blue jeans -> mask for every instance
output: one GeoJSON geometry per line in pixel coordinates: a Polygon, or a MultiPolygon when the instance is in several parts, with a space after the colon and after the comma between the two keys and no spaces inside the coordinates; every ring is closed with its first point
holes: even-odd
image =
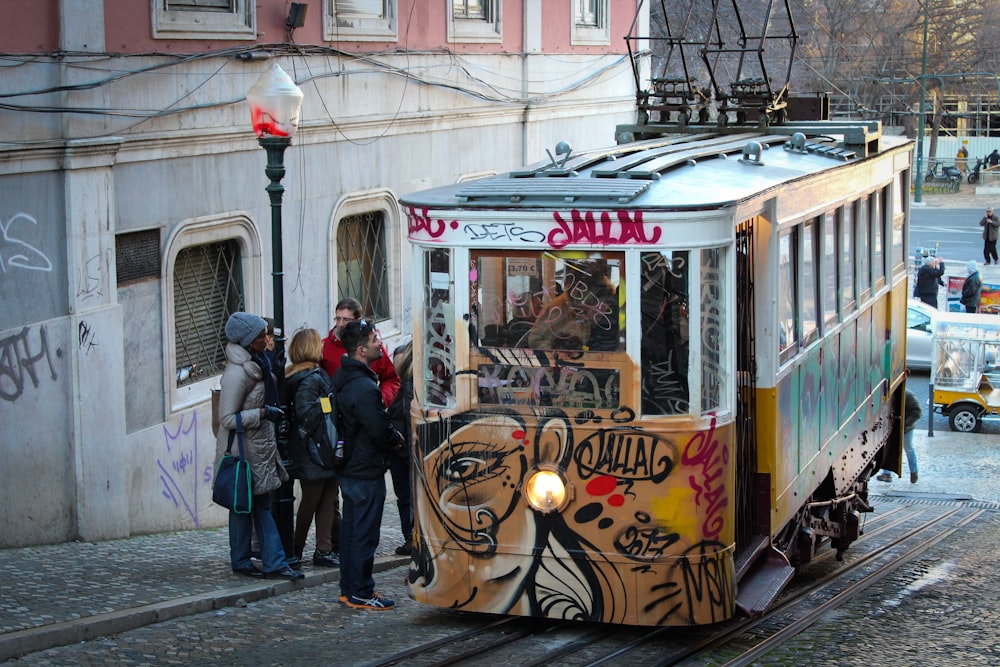
{"type": "Polygon", "coordinates": [[[343,498],[340,538],[340,587],[342,596],[364,598],[373,597],[375,581],[372,575],[375,555],[379,542],[383,510],[387,494],[384,477],[369,480],[340,477],[340,487],[343,498]]]}
{"type": "Polygon", "coordinates": [[[230,555],[232,567],[236,569],[247,569],[251,567],[251,534],[255,529],[260,543],[264,572],[274,572],[284,569],[288,565],[279,534],[271,513],[271,493],[253,496],[253,508],[251,514],[240,514],[230,511],[229,520],[230,555]]]}
{"type": "Polygon", "coordinates": [[[911,473],[918,472],[917,459],[913,443],[913,429],[904,432],[903,445],[910,474],[911,473]]]}

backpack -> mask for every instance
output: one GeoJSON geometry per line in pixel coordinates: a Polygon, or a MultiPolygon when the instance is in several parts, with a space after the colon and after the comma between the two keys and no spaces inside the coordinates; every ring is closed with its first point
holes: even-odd
{"type": "Polygon", "coordinates": [[[312,432],[308,432],[300,423],[298,426],[299,438],[304,445],[309,458],[318,466],[326,470],[339,470],[345,463],[342,420],[337,404],[336,394],[332,392],[318,398],[324,417],[312,432]]]}
{"type": "MultiPolygon", "coordinates": [[[[311,462],[324,470],[333,471],[343,467],[342,440],[343,430],[340,411],[338,408],[336,396],[331,389],[327,394],[319,396],[317,399],[323,418],[309,429],[299,417],[293,397],[295,392],[291,392],[288,403],[288,412],[291,424],[295,429],[300,443],[311,462]],[[341,456],[337,455],[338,444],[341,444],[341,456]]],[[[324,373],[318,368],[311,371],[315,373],[324,373]]]]}

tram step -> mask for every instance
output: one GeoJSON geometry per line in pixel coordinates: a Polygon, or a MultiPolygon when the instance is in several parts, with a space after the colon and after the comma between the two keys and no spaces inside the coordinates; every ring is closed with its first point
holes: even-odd
{"type": "Polygon", "coordinates": [[[740,582],[763,551],[770,546],[769,536],[756,534],[750,537],[749,544],[739,552],[736,556],[735,566],[736,570],[736,581],[740,582]]]}
{"type": "Polygon", "coordinates": [[[781,552],[770,546],[753,561],[749,571],[739,582],[736,604],[743,612],[752,618],[756,618],[763,614],[793,578],[795,570],[781,552]]]}

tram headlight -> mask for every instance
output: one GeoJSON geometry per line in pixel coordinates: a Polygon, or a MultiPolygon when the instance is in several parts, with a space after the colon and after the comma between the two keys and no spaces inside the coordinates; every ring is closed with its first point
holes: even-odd
{"type": "Polygon", "coordinates": [[[523,486],[523,495],[531,507],[537,511],[544,514],[561,511],[571,498],[571,488],[563,476],[555,467],[545,466],[539,466],[535,471],[530,472],[523,486]]]}

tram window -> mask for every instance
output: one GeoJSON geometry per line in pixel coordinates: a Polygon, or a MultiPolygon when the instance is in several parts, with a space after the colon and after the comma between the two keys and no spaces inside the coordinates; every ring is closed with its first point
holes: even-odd
{"type": "Polygon", "coordinates": [[[423,359],[422,378],[426,403],[447,408],[456,404],[454,383],[455,371],[455,308],[451,267],[451,252],[447,249],[434,249],[424,252],[424,320],[426,324],[423,336],[423,359]]]}
{"type": "MultiPolygon", "coordinates": [[[[891,221],[892,230],[891,243],[891,273],[902,272],[906,271],[904,255],[904,242],[903,233],[904,217],[898,199],[898,187],[896,196],[891,199],[892,212],[891,217],[888,212],[887,199],[891,195],[888,187],[883,190],[883,209],[886,213],[887,219],[891,221]]],[[[899,181],[899,174],[896,174],[896,185],[899,181]]]]}
{"type": "Polygon", "coordinates": [[[816,266],[817,244],[816,225],[814,221],[809,221],[802,226],[802,264],[801,275],[802,309],[801,316],[803,345],[807,345],[818,337],[818,313],[817,292],[818,286],[816,266]]]}
{"type": "Polygon", "coordinates": [[[723,408],[724,390],[726,379],[731,374],[726,367],[726,341],[725,302],[723,272],[724,251],[720,249],[701,250],[701,323],[702,387],[701,413],[705,414],[723,408]]]}
{"type": "Polygon", "coordinates": [[[687,414],[690,410],[690,402],[688,377],[690,328],[688,295],[689,273],[688,251],[642,252],[640,264],[641,282],[639,290],[642,328],[641,339],[642,410],[645,415],[668,415],[687,414]]]}
{"type": "Polygon", "coordinates": [[[574,251],[524,252],[511,251],[506,253],[473,253],[473,274],[470,278],[471,309],[475,316],[476,344],[494,347],[526,347],[545,350],[598,351],[609,352],[623,350],[625,333],[620,322],[619,287],[622,275],[623,257],[620,253],[582,253],[574,251]]]}
{"type": "Polygon", "coordinates": [[[778,303],[778,327],[780,359],[784,361],[791,357],[798,349],[798,335],[796,323],[797,285],[796,275],[797,255],[797,229],[791,229],[782,232],[779,238],[778,303]]]}
{"type": "Polygon", "coordinates": [[[846,314],[854,310],[856,302],[855,263],[855,220],[853,206],[848,205],[841,208],[840,242],[839,267],[839,276],[841,291],[841,303],[842,313],[846,314]]]}
{"type": "Polygon", "coordinates": [[[838,315],[837,302],[837,291],[836,217],[835,212],[831,211],[826,213],[823,219],[823,228],[821,262],[821,273],[822,287],[821,291],[823,319],[824,325],[828,329],[836,324],[838,315]]]}
{"type": "Polygon", "coordinates": [[[881,197],[879,192],[874,192],[870,198],[870,216],[872,224],[873,265],[873,285],[877,288],[883,284],[886,275],[884,246],[885,236],[885,223],[883,215],[884,208],[880,205],[881,197]]]}
{"type": "Polygon", "coordinates": [[[872,286],[871,263],[871,223],[869,216],[868,198],[866,194],[857,201],[857,223],[856,227],[858,236],[857,255],[858,281],[858,298],[862,300],[868,297],[872,286]]]}

